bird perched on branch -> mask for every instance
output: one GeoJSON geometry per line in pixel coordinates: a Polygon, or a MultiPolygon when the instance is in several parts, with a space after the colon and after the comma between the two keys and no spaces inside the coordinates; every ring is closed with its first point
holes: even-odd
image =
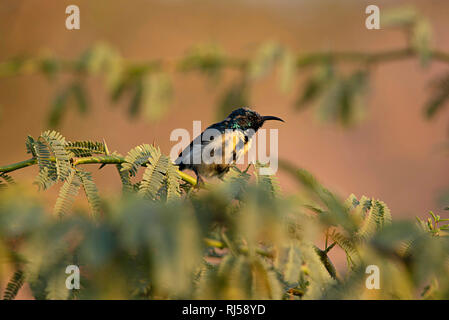
{"type": "Polygon", "coordinates": [[[208,127],[183,150],[175,161],[181,171],[187,169],[193,170],[197,178],[197,184],[203,183],[202,177],[212,177],[216,176],[221,177],[229,170],[231,165],[235,163],[245,155],[250,147],[253,136],[263,125],[268,120],[275,120],[284,122],[284,120],[274,116],[262,116],[256,112],[248,108],[240,108],[235,110],[225,119],[208,127]]]}

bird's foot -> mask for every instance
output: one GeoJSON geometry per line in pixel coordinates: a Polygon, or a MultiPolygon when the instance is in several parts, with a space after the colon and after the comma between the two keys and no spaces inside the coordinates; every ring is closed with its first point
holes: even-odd
{"type": "Polygon", "coordinates": [[[200,175],[197,175],[197,180],[195,185],[194,188],[197,189],[203,188],[205,185],[205,183],[203,179],[200,175]]]}

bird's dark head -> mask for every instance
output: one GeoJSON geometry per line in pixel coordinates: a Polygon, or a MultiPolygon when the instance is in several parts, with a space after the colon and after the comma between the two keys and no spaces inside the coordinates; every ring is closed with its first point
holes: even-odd
{"type": "Polygon", "coordinates": [[[240,108],[233,111],[225,120],[228,124],[228,127],[232,129],[239,129],[243,130],[252,129],[256,131],[263,125],[265,121],[270,120],[275,120],[284,122],[284,120],[274,116],[262,116],[258,113],[248,108],[240,108]]]}

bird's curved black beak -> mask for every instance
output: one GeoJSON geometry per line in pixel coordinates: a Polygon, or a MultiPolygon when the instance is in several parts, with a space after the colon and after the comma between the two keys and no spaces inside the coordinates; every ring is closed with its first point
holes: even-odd
{"type": "Polygon", "coordinates": [[[275,120],[285,122],[285,121],[278,117],[272,116],[262,116],[262,121],[264,122],[268,120],[275,120]]]}

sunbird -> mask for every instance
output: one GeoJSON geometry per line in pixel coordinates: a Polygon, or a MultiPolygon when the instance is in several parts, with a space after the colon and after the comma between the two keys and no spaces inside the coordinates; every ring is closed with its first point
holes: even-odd
{"type": "Polygon", "coordinates": [[[275,116],[262,116],[258,113],[248,108],[240,108],[231,112],[223,121],[210,125],[183,150],[175,161],[175,164],[179,166],[179,170],[190,169],[195,173],[198,185],[204,182],[203,177],[222,177],[229,171],[230,167],[246,154],[251,145],[251,141],[254,135],[263,125],[268,120],[285,121],[275,116]],[[204,156],[213,158],[212,162],[204,160],[204,156]]]}

